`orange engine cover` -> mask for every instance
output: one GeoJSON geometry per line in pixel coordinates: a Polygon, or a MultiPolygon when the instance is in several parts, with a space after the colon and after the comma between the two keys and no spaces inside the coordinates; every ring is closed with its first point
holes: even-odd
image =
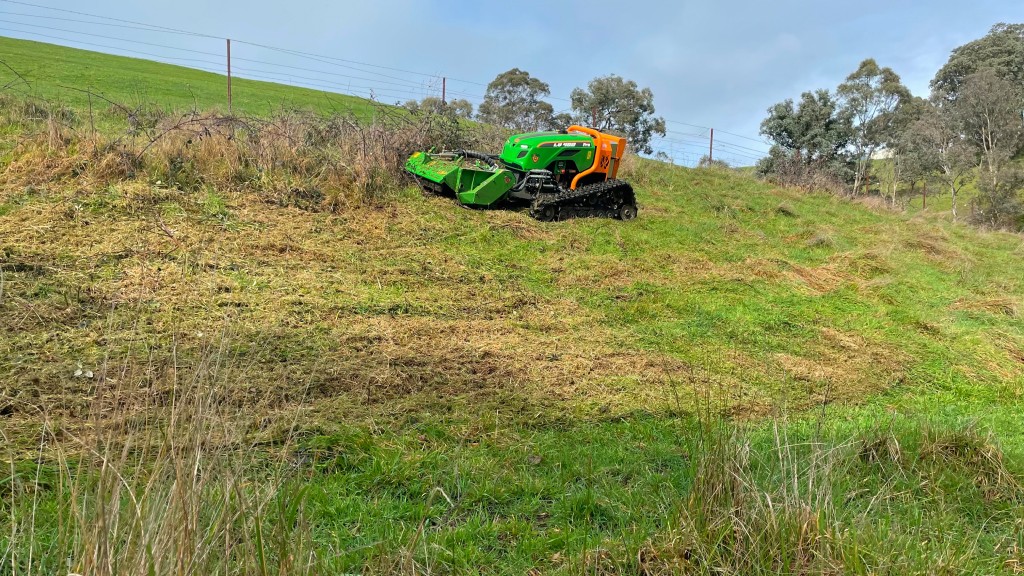
{"type": "Polygon", "coordinates": [[[617,176],[620,163],[625,151],[627,142],[625,138],[603,133],[597,130],[577,125],[568,127],[567,132],[576,132],[585,134],[594,139],[596,150],[595,162],[592,166],[576,175],[572,182],[571,188],[576,189],[580,181],[585,177],[592,174],[604,174],[606,179],[613,178],[617,176]]]}

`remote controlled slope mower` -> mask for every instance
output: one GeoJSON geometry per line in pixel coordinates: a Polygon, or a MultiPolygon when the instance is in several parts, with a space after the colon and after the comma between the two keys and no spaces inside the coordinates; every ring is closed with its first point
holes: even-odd
{"type": "Polygon", "coordinates": [[[611,217],[627,220],[635,218],[638,212],[633,189],[629,184],[616,178],[626,146],[626,139],[589,128],[574,125],[561,132],[541,132],[515,135],[509,138],[499,156],[464,150],[440,153],[418,152],[412,155],[405,167],[426,189],[442,194],[452,194],[465,206],[485,207],[505,203],[527,204],[533,217],[543,221],[551,221],[575,217],[611,217]]]}

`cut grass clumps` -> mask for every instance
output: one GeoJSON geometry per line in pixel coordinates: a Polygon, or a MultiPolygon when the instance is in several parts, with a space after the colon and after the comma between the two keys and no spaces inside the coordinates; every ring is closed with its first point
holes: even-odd
{"type": "Polygon", "coordinates": [[[832,234],[828,232],[818,232],[809,238],[806,244],[808,248],[833,248],[835,245],[835,240],[832,234]]]}
{"type": "Polygon", "coordinates": [[[1024,488],[1019,471],[1010,469],[1006,456],[990,434],[983,434],[972,428],[937,428],[932,426],[924,428],[919,452],[922,465],[928,470],[958,474],[971,480],[977,490],[985,500],[1024,506],[1024,488]]]}
{"type": "Polygon", "coordinates": [[[1019,316],[1020,306],[1020,301],[1016,298],[1003,296],[987,297],[974,297],[958,300],[954,305],[956,309],[960,310],[985,313],[993,315],[1015,318],[1019,316]]]}
{"type": "Polygon", "coordinates": [[[792,218],[796,218],[798,214],[795,208],[789,204],[783,203],[776,208],[776,212],[781,215],[792,218]]]}

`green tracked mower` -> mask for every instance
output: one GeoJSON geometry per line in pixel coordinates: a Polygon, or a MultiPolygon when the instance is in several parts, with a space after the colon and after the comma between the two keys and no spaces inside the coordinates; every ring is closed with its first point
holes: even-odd
{"type": "Polygon", "coordinates": [[[543,132],[513,135],[505,144],[500,154],[494,155],[464,150],[439,153],[415,152],[404,166],[424,188],[437,193],[454,195],[465,206],[487,207],[504,203],[528,205],[532,216],[545,222],[575,217],[611,217],[627,220],[635,218],[638,212],[634,191],[629,184],[616,178],[626,145],[625,138],[602,133],[593,129],[574,125],[561,132],[543,132]]]}

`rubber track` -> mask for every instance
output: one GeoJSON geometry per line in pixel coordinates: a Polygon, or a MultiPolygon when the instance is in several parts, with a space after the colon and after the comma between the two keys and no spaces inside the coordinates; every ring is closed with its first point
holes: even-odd
{"type": "Polygon", "coordinates": [[[622,204],[635,204],[635,195],[631,186],[625,181],[614,179],[580,187],[574,190],[568,190],[555,194],[542,194],[538,196],[531,207],[531,215],[538,217],[544,208],[550,206],[555,206],[560,209],[565,208],[579,216],[592,215],[608,216],[607,212],[615,212],[622,204]],[[586,200],[595,200],[597,205],[589,204],[586,200]]]}

